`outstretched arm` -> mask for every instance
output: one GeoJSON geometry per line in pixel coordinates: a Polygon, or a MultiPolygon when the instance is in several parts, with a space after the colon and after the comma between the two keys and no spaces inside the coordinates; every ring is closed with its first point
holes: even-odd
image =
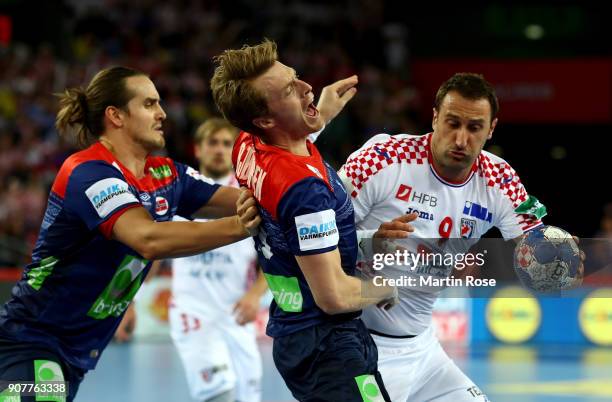
{"type": "Polygon", "coordinates": [[[199,209],[193,216],[198,218],[213,219],[231,216],[236,214],[236,204],[240,194],[240,190],[236,188],[227,186],[221,186],[204,206],[199,209]]]}
{"type": "Polygon", "coordinates": [[[130,247],[136,251],[145,258],[150,260],[198,254],[225,245],[241,240],[252,235],[257,229],[261,220],[258,214],[255,202],[250,192],[244,190],[238,199],[240,217],[236,215],[230,217],[204,222],[173,222],[155,222],[143,207],[135,207],[128,210],[119,217],[112,228],[112,237],[130,247]]]}

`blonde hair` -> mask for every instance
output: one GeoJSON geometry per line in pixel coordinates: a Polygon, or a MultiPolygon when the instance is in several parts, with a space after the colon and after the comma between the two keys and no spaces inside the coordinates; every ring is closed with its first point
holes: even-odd
{"type": "Polygon", "coordinates": [[[234,49],[226,50],[213,59],[217,66],[211,81],[212,92],[215,103],[225,118],[235,126],[245,131],[255,134],[262,134],[261,130],[252,123],[253,119],[268,114],[266,99],[262,93],[253,88],[252,81],[273,66],[278,57],[277,52],[277,46],[275,42],[265,39],[262,43],[254,46],[244,46],[238,50],[234,49]]]}
{"type": "Polygon", "coordinates": [[[78,144],[83,147],[88,145],[92,139],[99,137],[105,131],[104,120],[105,111],[108,106],[113,106],[126,110],[127,103],[134,95],[126,88],[125,81],[130,76],[146,75],[139,71],[124,67],[110,67],[97,73],[86,88],[81,87],[67,88],[63,93],[55,94],[59,99],[60,109],[56,117],[56,127],[62,136],[74,135],[78,144]]]}
{"type": "Polygon", "coordinates": [[[232,135],[233,139],[237,137],[239,130],[226,120],[222,118],[215,117],[207,120],[199,126],[196,130],[194,137],[196,144],[200,144],[204,140],[221,130],[224,129],[228,130],[232,135]]]}

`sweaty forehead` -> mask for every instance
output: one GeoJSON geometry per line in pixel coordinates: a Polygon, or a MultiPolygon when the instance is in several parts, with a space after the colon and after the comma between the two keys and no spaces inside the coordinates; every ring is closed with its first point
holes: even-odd
{"type": "Polygon", "coordinates": [[[458,92],[450,91],[444,98],[440,106],[440,114],[445,115],[452,115],[471,120],[476,120],[480,119],[489,120],[491,116],[491,107],[487,98],[482,98],[474,100],[463,97],[458,92]]]}

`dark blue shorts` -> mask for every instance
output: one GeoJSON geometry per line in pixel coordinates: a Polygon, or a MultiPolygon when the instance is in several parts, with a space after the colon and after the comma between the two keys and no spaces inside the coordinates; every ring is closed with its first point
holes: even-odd
{"type": "MultiPolygon", "coordinates": [[[[58,398],[45,400],[61,402],[71,402],[74,398],[83,379],[85,371],[66,364],[54,353],[41,347],[29,344],[7,340],[0,338],[0,402],[8,391],[9,384],[16,384],[20,382],[35,383],[39,384],[46,383],[40,388],[42,392],[44,388],[55,394],[58,398]],[[65,389],[60,385],[65,382],[65,389]]],[[[20,402],[34,402],[35,398],[32,387],[21,394],[20,402]]],[[[8,401],[13,398],[4,398],[8,401]]]]}
{"type": "Polygon", "coordinates": [[[378,354],[376,346],[365,326],[361,320],[356,319],[341,323],[324,323],[281,337],[274,338],[273,357],[276,366],[296,400],[312,402],[318,401],[351,402],[390,400],[377,367],[378,354]]]}

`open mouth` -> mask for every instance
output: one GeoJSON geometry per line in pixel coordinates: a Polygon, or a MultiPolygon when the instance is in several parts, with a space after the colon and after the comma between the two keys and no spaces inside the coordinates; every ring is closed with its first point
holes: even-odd
{"type": "Polygon", "coordinates": [[[307,107],[306,111],[306,115],[310,116],[311,117],[317,117],[319,113],[318,109],[316,107],[312,101],[307,107]]]}

